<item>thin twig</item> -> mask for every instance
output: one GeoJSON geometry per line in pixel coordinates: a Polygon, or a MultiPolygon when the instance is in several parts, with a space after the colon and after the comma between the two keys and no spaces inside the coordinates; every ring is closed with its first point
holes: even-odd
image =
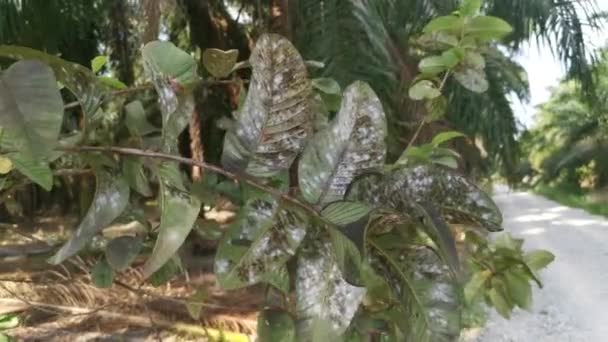
{"type": "Polygon", "coordinates": [[[334,226],[331,222],[322,217],[316,209],[309,205],[272,187],[260,183],[251,177],[243,174],[237,174],[226,170],[218,166],[204,162],[198,162],[191,159],[179,156],[152,151],[143,150],[139,149],[110,146],[106,147],[102,146],[76,146],[72,147],[60,147],[58,150],[70,153],[95,152],[112,153],[123,155],[127,155],[166,160],[192,166],[198,166],[204,169],[224,176],[231,179],[247,184],[273,196],[281,199],[308,212],[324,223],[330,226],[334,226]]]}

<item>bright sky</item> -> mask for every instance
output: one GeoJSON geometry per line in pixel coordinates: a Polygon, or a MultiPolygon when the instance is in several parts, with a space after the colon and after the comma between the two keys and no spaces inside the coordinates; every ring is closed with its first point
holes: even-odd
{"type": "MultiPolygon", "coordinates": [[[[556,85],[563,76],[565,72],[561,65],[553,56],[548,48],[544,45],[540,46],[535,43],[532,43],[524,49],[517,59],[525,68],[528,73],[531,93],[531,102],[528,104],[521,104],[516,100],[514,104],[517,117],[526,127],[530,127],[534,122],[535,106],[546,102],[550,96],[549,87],[556,85]]],[[[599,48],[605,45],[608,41],[608,26],[601,32],[588,32],[587,36],[592,47],[599,48]]],[[[600,10],[608,11],[608,0],[597,0],[597,4],[600,10]]]]}

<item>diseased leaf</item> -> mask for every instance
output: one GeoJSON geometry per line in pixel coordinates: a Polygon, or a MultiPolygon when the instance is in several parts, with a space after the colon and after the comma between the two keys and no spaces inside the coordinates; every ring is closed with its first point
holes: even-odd
{"type": "Polygon", "coordinates": [[[98,82],[93,72],[82,65],[66,61],[60,58],[40,51],[25,47],[6,45],[0,46],[0,56],[18,60],[25,59],[34,59],[39,60],[47,64],[53,71],[57,80],[66,86],[77,98],[87,119],[90,120],[100,107],[104,97],[106,96],[106,91],[98,82]]]}
{"type": "Polygon", "coordinates": [[[273,309],[267,309],[262,311],[258,317],[257,332],[259,341],[278,342],[296,342],[295,329],[295,324],[293,318],[285,311],[273,309]]]}
{"type": "Polygon", "coordinates": [[[297,331],[298,341],[315,341],[315,335],[318,330],[326,330],[334,336],[339,336],[345,332],[364,297],[366,289],[348,284],[343,278],[330,242],[325,234],[321,231],[314,234],[310,234],[298,255],[296,282],[296,295],[297,331]],[[319,329],[319,324],[325,323],[325,329],[319,329]]]}
{"type": "Polygon", "coordinates": [[[127,206],[129,201],[129,187],[125,180],[118,175],[100,169],[96,174],[97,180],[96,191],[91,205],[79,226],[73,234],[68,242],[64,244],[56,254],[50,258],[48,262],[52,264],[58,264],[75,254],[86,245],[92,237],[96,235],[99,231],[107,226],[122,213],[127,206]]]}
{"type": "MultiPolygon", "coordinates": [[[[161,222],[157,239],[152,254],[143,267],[142,274],[147,278],[162,267],[166,263],[170,260],[181,246],[192,229],[193,225],[199,214],[201,206],[200,202],[196,197],[182,189],[181,181],[172,180],[163,176],[159,176],[159,199],[161,210],[161,222]]],[[[160,169],[177,169],[177,166],[170,164],[165,164],[160,169]]],[[[179,173],[178,169],[175,173],[179,173]]]]}
{"type": "Polygon", "coordinates": [[[383,177],[379,176],[364,177],[352,184],[346,199],[356,201],[362,201],[375,207],[380,206],[386,206],[403,213],[415,212],[414,203],[432,203],[441,212],[441,216],[449,223],[465,224],[470,228],[482,227],[490,231],[501,231],[502,215],[492,199],[466,178],[454,172],[442,167],[434,165],[418,165],[420,166],[400,168],[383,177]]]}
{"type": "Polygon", "coordinates": [[[294,209],[286,207],[270,196],[251,198],[245,205],[238,218],[231,226],[218,248],[215,261],[215,272],[222,287],[226,289],[235,289],[263,282],[271,283],[283,291],[288,292],[288,281],[284,266],[287,261],[295,255],[296,251],[306,234],[308,222],[305,215],[294,209]]]}
{"type": "Polygon", "coordinates": [[[454,76],[457,81],[464,87],[469,90],[476,93],[482,93],[486,92],[489,88],[489,84],[486,78],[485,71],[477,69],[469,68],[464,69],[455,71],[454,76]]]}
{"type": "Polygon", "coordinates": [[[307,71],[301,56],[295,48],[286,38],[273,34],[268,34],[260,37],[250,57],[253,73],[246,100],[238,115],[235,130],[226,134],[222,159],[223,167],[234,172],[244,172],[257,177],[269,177],[289,168],[302,149],[308,137],[312,132],[313,115],[312,110],[312,90],[311,83],[307,76],[307,71]]]}
{"type": "Polygon", "coordinates": [[[105,253],[105,257],[108,263],[114,270],[121,271],[127,269],[139,254],[142,247],[142,239],[137,237],[129,236],[121,236],[111,240],[106,247],[105,253]]]}
{"type": "Polygon", "coordinates": [[[209,73],[214,77],[219,78],[223,78],[229,75],[232,71],[237,62],[238,58],[238,50],[234,49],[225,51],[218,49],[213,48],[209,48],[204,50],[202,57],[203,61],[203,64],[209,73]]]}
{"type": "Polygon", "coordinates": [[[114,274],[113,270],[105,259],[100,259],[93,267],[91,270],[91,278],[92,282],[96,287],[101,288],[108,288],[112,286],[114,274]]]}
{"type": "Polygon", "coordinates": [[[302,194],[307,201],[319,205],[342,199],[348,186],[356,176],[380,168],[384,163],[386,152],[385,138],[387,130],[386,125],[386,119],[379,99],[368,85],[362,82],[356,82],[346,88],[340,111],[328,129],[317,134],[307,146],[299,163],[299,182],[302,194]]]}
{"type": "Polygon", "coordinates": [[[15,63],[2,73],[0,79],[0,126],[4,127],[3,140],[3,145],[9,143],[11,147],[21,155],[20,159],[38,162],[43,160],[49,156],[57,144],[59,133],[63,119],[63,102],[57,86],[55,77],[51,69],[40,61],[27,60],[15,63]]]}
{"type": "Polygon", "coordinates": [[[394,296],[401,305],[402,318],[407,324],[407,330],[403,332],[406,341],[427,342],[441,342],[456,341],[462,328],[461,324],[461,307],[459,291],[456,283],[450,278],[448,270],[434,252],[426,247],[406,246],[391,250],[384,248],[376,242],[371,242],[372,265],[377,272],[384,277],[391,288],[394,296]]]}

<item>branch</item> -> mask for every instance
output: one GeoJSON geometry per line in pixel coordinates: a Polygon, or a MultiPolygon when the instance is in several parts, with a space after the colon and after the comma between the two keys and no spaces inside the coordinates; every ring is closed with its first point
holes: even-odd
{"type": "Polygon", "coordinates": [[[204,162],[199,162],[192,159],[174,155],[152,151],[130,148],[110,146],[106,147],[102,146],[76,146],[72,147],[61,147],[57,150],[70,153],[95,152],[115,153],[115,154],[135,156],[165,160],[179,163],[191,166],[197,166],[201,168],[224,176],[237,181],[245,183],[257,189],[283,200],[308,212],[329,226],[335,225],[322,217],[317,210],[308,204],[303,202],[272,187],[260,183],[253,178],[244,174],[239,174],[228,171],[218,166],[204,162]]]}

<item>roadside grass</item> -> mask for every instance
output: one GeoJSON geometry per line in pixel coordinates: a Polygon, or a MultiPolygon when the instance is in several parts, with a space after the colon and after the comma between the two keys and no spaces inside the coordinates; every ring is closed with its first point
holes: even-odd
{"type": "Polygon", "coordinates": [[[566,206],[570,207],[579,208],[593,214],[608,217],[608,203],[599,203],[590,200],[587,194],[558,187],[552,187],[544,184],[540,184],[533,189],[534,192],[566,206]]]}

